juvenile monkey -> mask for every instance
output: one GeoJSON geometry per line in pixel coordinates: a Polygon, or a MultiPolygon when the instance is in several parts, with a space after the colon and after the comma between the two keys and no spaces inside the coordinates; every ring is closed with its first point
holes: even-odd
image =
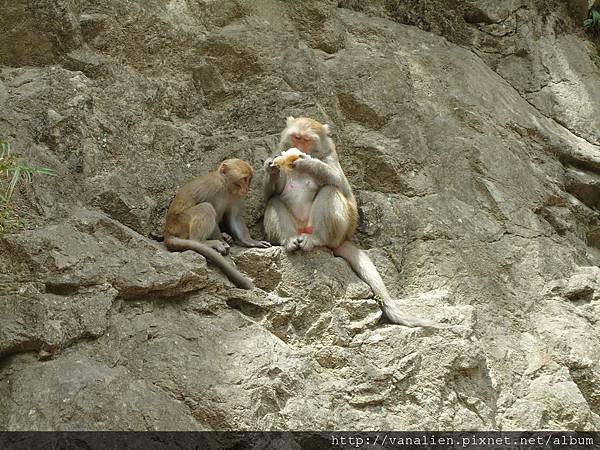
{"type": "Polygon", "coordinates": [[[279,151],[294,147],[304,153],[291,163],[291,170],[282,170],[270,159],[264,163],[268,175],[265,184],[265,198],[267,202],[264,218],[265,231],[269,240],[273,243],[284,245],[288,251],[302,250],[308,251],[317,246],[325,246],[333,250],[334,255],[344,258],[358,275],[369,285],[379,301],[383,312],[392,322],[411,327],[423,327],[434,326],[433,322],[404,315],[393,305],[391,297],[375,266],[366,253],[350,242],[358,223],[357,203],[348,181],[339,163],[334,143],[329,136],[329,127],[312,119],[287,117],[286,128],[282,131],[279,146],[279,151]]]}
{"type": "Polygon", "coordinates": [[[222,162],[216,170],[189,182],[180,189],[172,201],[167,213],[164,236],[165,244],[170,251],[194,250],[221,269],[236,286],[250,290],[254,285],[222,256],[229,252],[229,244],[233,243],[233,238],[246,247],[271,247],[268,242],[255,240],[250,238],[248,229],[242,217],[244,198],[248,193],[253,172],[250,164],[238,159],[229,159],[222,162]],[[225,224],[233,237],[221,232],[220,224],[225,224]]]}

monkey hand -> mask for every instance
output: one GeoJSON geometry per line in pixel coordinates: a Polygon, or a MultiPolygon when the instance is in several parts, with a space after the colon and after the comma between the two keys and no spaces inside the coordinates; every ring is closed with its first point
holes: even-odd
{"type": "Polygon", "coordinates": [[[289,171],[295,169],[295,165],[298,160],[306,158],[310,158],[311,157],[300,150],[296,148],[290,148],[282,153],[273,160],[273,163],[279,166],[279,168],[289,171]]]}
{"type": "Polygon", "coordinates": [[[273,175],[278,173],[279,171],[279,166],[275,163],[274,162],[273,158],[268,158],[264,163],[263,167],[269,174],[273,175]]]}
{"type": "Polygon", "coordinates": [[[246,241],[242,241],[241,244],[247,247],[266,248],[268,248],[272,246],[269,242],[265,241],[259,241],[252,239],[250,239],[246,241]]]}
{"type": "Polygon", "coordinates": [[[290,164],[291,168],[297,170],[303,170],[307,165],[308,160],[309,160],[313,158],[311,156],[304,153],[298,155],[296,159],[293,160],[290,164]]]}

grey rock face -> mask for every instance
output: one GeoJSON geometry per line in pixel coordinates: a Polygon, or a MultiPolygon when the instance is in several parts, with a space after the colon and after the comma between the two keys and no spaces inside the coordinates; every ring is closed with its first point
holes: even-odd
{"type": "Polygon", "coordinates": [[[0,131],[32,164],[54,167],[59,177],[39,177],[16,192],[16,206],[28,220],[28,229],[0,237],[0,430],[182,430],[399,429],[495,430],[539,429],[594,430],[600,428],[600,310],[600,150],[598,46],[578,25],[588,6],[576,1],[569,8],[539,1],[408,2],[150,1],[58,1],[29,7],[27,2],[11,2],[0,24],[0,131]],[[394,296],[407,312],[446,325],[438,330],[409,329],[385,323],[370,290],[343,261],[324,248],[307,254],[287,254],[281,249],[234,249],[230,258],[256,282],[255,291],[238,290],[195,252],[171,254],[160,244],[166,209],[177,187],[229,157],[245,158],[257,171],[245,214],[255,236],[261,236],[261,162],[272,153],[287,115],[307,115],[330,124],[344,170],[356,192],[361,216],[356,242],[368,251],[394,296]]]}

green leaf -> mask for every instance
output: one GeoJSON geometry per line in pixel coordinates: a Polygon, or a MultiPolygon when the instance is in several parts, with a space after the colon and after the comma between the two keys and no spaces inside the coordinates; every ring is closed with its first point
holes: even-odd
{"type": "Polygon", "coordinates": [[[0,141],[0,155],[9,154],[10,154],[10,145],[8,142],[4,141],[0,141]]]}
{"type": "Polygon", "coordinates": [[[14,168],[13,174],[8,189],[8,195],[9,199],[11,197],[18,182],[20,181],[21,177],[21,167],[16,166],[18,167],[14,168]]]}
{"type": "Polygon", "coordinates": [[[44,167],[40,167],[36,168],[36,173],[51,176],[57,176],[57,173],[52,169],[44,167]]]}
{"type": "Polygon", "coordinates": [[[24,224],[23,220],[16,215],[12,208],[11,199],[14,191],[21,182],[33,182],[33,174],[39,174],[53,176],[57,175],[55,171],[49,168],[43,167],[34,167],[21,160],[18,154],[12,153],[10,143],[0,138],[0,234],[22,227],[24,224]]]}

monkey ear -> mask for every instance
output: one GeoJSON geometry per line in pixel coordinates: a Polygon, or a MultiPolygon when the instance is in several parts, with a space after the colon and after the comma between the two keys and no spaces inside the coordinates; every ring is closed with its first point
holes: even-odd
{"type": "Polygon", "coordinates": [[[328,124],[324,124],[323,127],[324,130],[326,135],[329,135],[330,129],[329,125],[328,124]]]}
{"type": "Polygon", "coordinates": [[[292,116],[288,116],[286,119],[286,125],[289,125],[296,119],[292,116]]]}
{"type": "Polygon", "coordinates": [[[221,175],[225,175],[228,172],[229,168],[225,162],[222,162],[219,168],[219,172],[221,175]]]}

